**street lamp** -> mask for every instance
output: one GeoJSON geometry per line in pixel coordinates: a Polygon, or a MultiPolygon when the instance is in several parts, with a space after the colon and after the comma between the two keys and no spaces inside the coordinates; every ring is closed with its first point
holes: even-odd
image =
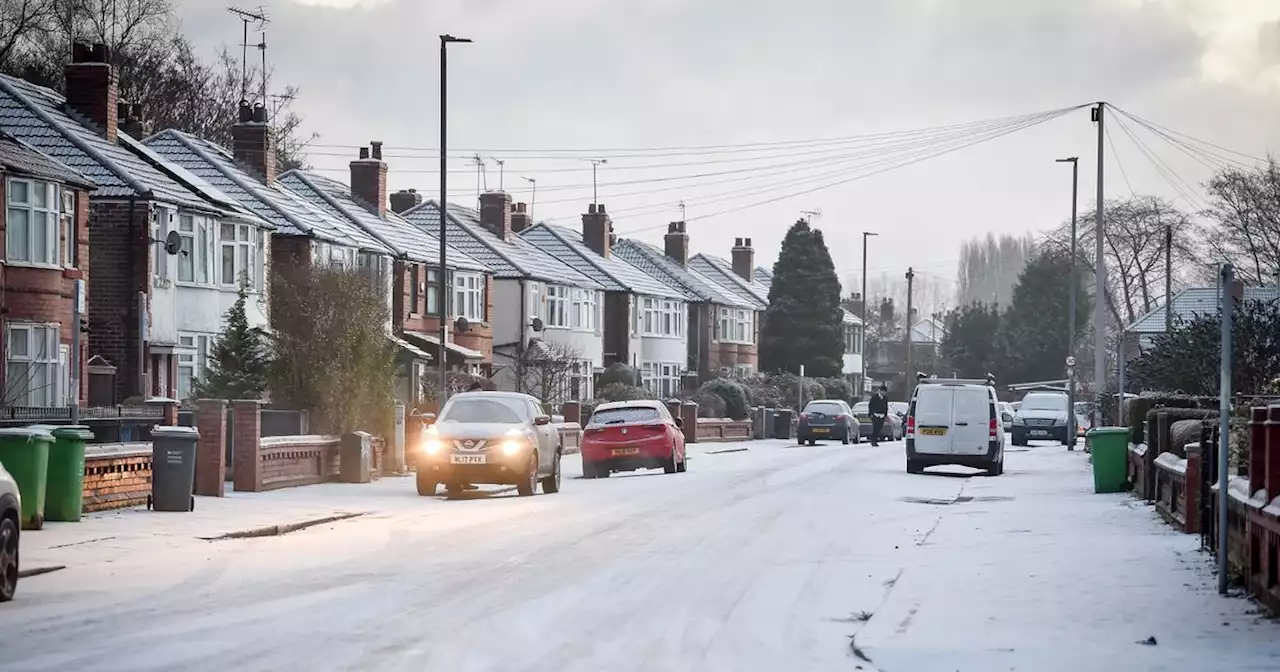
{"type": "Polygon", "coordinates": [[[453,293],[447,270],[447,76],[447,46],[451,43],[469,43],[473,41],[468,38],[460,38],[445,34],[440,36],[440,185],[439,204],[440,208],[439,235],[439,272],[441,295],[441,306],[439,334],[440,341],[438,350],[440,387],[439,401],[442,409],[447,396],[447,360],[448,326],[450,311],[450,300],[453,293]]]}
{"type": "Polygon", "coordinates": [[[861,367],[861,376],[859,397],[865,394],[866,388],[867,361],[866,338],[867,316],[867,250],[869,237],[877,236],[879,233],[863,231],[862,236],[863,243],[862,248],[861,309],[862,330],[861,367]]]}
{"type": "Polygon", "coordinates": [[[1059,163],[1070,163],[1072,167],[1071,237],[1070,246],[1070,281],[1067,358],[1069,375],[1068,390],[1069,401],[1068,422],[1070,436],[1068,440],[1068,449],[1073,450],[1076,444],[1075,415],[1074,411],[1075,391],[1074,361],[1077,290],[1076,272],[1077,242],[1078,165],[1078,157],[1070,157],[1055,160],[1059,163]]]}

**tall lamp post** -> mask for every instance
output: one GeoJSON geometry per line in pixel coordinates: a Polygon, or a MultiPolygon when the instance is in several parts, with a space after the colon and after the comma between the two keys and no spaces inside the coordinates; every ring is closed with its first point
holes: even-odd
{"type": "Polygon", "coordinates": [[[1071,236],[1070,251],[1070,281],[1067,360],[1068,364],[1068,406],[1068,449],[1073,451],[1077,440],[1077,434],[1074,405],[1075,401],[1074,351],[1076,345],[1075,338],[1077,295],[1076,266],[1077,248],[1078,161],[1078,157],[1070,157],[1055,160],[1059,163],[1070,163],[1072,168],[1071,236]]]}
{"type": "Polygon", "coordinates": [[[863,231],[862,236],[862,266],[861,289],[861,313],[860,317],[862,322],[861,355],[860,359],[861,365],[861,373],[859,397],[865,395],[866,391],[867,357],[866,339],[867,331],[867,253],[869,237],[877,236],[879,233],[863,231]]]}
{"type": "Polygon", "coordinates": [[[440,37],[440,181],[439,203],[440,207],[439,232],[439,269],[440,287],[442,291],[439,336],[440,341],[438,353],[439,359],[440,404],[442,409],[447,396],[447,351],[450,302],[453,293],[447,270],[447,76],[447,46],[451,43],[469,43],[473,41],[468,38],[460,38],[445,34],[440,37]]]}

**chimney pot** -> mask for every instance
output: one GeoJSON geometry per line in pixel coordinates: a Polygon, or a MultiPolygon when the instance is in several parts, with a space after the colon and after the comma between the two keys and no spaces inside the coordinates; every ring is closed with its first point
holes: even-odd
{"type": "Polygon", "coordinates": [[[744,246],[749,248],[752,247],[752,242],[751,238],[745,238],[744,241],[744,246]]]}
{"type": "Polygon", "coordinates": [[[372,153],[372,158],[379,160],[383,159],[382,158],[382,147],[383,143],[380,141],[371,141],[372,153]]]}
{"type": "Polygon", "coordinates": [[[408,193],[414,194],[418,193],[417,192],[415,188],[410,188],[409,190],[408,188],[408,193]]]}
{"type": "Polygon", "coordinates": [[[369,157],[369,147],[361,147],[359,150],[359,160],[367,160],[369,157]]]}
{"type": "Polygon", "coordinates": [[[734,246],[737,247],[742,247],[743,243],[743,239],[739,237],[740,238],[735,238],[735,241],[734,246]]]}
{"type": "Polygon", "coordinates": [[[527,212],[527,204],[522,202],[513,204],[516,212],[523,213],[527,212]]]}
{"type": "Polygon", "coordinates": [[[110,51],[108,47],[105,43],[93,43],[91,51],[91,62],[100,63],[110,63],[110,51]]]}
{"type": "Polygon", "coordinates": [[[596,212],[596,204],[593,203],[588,205],[588,214],[595,214],[596,212]]]}
{"type": "Polygon", "coordinates": [[[603,204],[597,204],[597,212],[600,214],[605,214],[606,210],[605,209],[605,205],[603,204]]]}
{"type": "Polygon", "coordinates": [[[265,105],[263,103],[259,102],[252,107],[252,120],[257,123],[266,123],[267,119],[267,113],[265,105]]]}
{"type": "Polygon", "coordinates": [[[253,111],[250,103],[246,100],[240,100],[238,107],[238,123],[248,123],[253,121],[253,111]]]}

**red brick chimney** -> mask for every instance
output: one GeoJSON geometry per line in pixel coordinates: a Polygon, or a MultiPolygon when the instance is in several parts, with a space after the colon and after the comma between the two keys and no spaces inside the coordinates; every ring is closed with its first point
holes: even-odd
{"type": "Polygon", "coordinates": [[[750,238],[736,238],[734,246],[731,251],[732,265],[734,272],[749,282],[753,280],[754,270],[754,251],[752,247],[752,242],[750,238]]]}
{"type": "Polygon", "coordinates": [[[361,147],[358,159],[350,163],[351,194],[354,199],[371,209],[380,218],[385,219],[387,210],[387,164],[382,161],[382,142],[373,140],[370,147],[361,147]]]}
{"type": "Polygon", "coordinates": [[[513,234],[512,225],[512,205],[511,196],[503,191],[493,191],[485,193],[480,196],[480,218],[482,225],[504,240],[510,240],[513,234]]]}
{"type": "Polygon", "coordinates": [[[670,222],[668,230],[664,237],[665,249],[665,254],[683,267],[687,266],[689,254],[689,237],[686,231],[686,222],[670,222]]]}
{"type": "Polygon", "coordinates": [[[614,241],[611,219],[606,213],[605,204],[590,204],[587,213],[582,215],[582,234],[584,243],[587,247],[603,257],[609,257],[611,253],[611,248],[614,241]]]}
{"type": "Polygon", "coordinates": [[[242,100],[239,105],[239,122],[232,126],[232,146],[234,158],[269,185],[274,184],[278,171],[277,160],[273,134],[267,121],[266,107],[260,102],[251,106],[247,101],[242,100]]]}
{"type": "Polygon", "coordinates": [[[390,209],[394,212],[399,213],[403,213],[419,205],[423,202],[423,196],[414,189],[402,190],[390,195],[390,209]]]}
{"type": "Polygon", "coordinates": [[[116,141],[118,129],[118,75],[110,64],[110,52],[105,44],[94,44],[74,43],[72,61],[64,70],[67,106],[84,117],[112,144],[116,141]]]}
{"type": "Polygon", "coordinates": [[[511,215],[511,230],[518,234],[530,226],[532,222],[525,203],[514,203],[511,215]]]}

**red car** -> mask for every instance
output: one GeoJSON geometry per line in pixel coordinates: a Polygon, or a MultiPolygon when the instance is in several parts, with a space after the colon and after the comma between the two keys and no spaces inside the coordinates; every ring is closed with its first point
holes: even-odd
{"type": "Polygon", "coordinates": [[[584,430],[581,454],[584,478],[608,478],[612,472],[662,468],[669,474],[686,471],[686,452],[681,420],[672,417],[666,406],[660,401],[639,400],[601,404],[596,408],[584,430]]]}

